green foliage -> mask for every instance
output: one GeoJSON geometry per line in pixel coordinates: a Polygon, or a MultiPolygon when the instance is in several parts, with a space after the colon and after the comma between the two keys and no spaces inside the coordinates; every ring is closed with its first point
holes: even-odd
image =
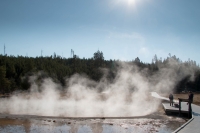
{"type": "Polygon", "coordinates": [[[0,92],[4,94],[5,93],[9,92],[10,87],[10,83],[8,79],[6,77],[6,67],[4,66],[0,66],[0,92]]]}
{"type": "Polygon", "coordinates": [[[18,57],[12,56],[6,56],[0,55],[0,93],[8,93],[17,90],[28,90],[31,85],[29,81],[29,77],[41,73],[37,80],[41,82],[42,78],[51,77],[53,81],[59,83],[64,86],[66,85],[65,79],[77,73],[86,75],[93,80],[98,81],[105,75],[102,70],[106,70],[106,79],[112,82],[116,75],[117,71],[120,67],[119,62],[137,66],[142,73],[145,69],[145,76],[150,77],[157,73],[159,70],[164,69],[171,67],[175,70],[176,75],[181,75],[185,68],[194,68],[195,72],[194,79],[192,82],[190,79],[192,75],[189,74],[184,76],[183,79],[179,81],[174,89],[177,91],[182,91],[186,88],[192,88],[195,90],[200,91],[200,74],[199,67],[197,66],[195,61],[190,60],[183,62],[175,56],[170,56],[163,60],[155,55],[153,59],[151,64],[147,63],[143,63],[137,56],[133,61],[128,62],[116,60],[104,60],[103,52],[99,51],[95,52],[92,58],[86,59],[85,58],[81,59],[76,55],[72,58],[63,58],[55,53],[53,56],[47,57],[36,57],[34,58],[30,57],[16,56],[18,57]],[[176,67],[172,67],[172,62],[174,63],[176,67]]]}

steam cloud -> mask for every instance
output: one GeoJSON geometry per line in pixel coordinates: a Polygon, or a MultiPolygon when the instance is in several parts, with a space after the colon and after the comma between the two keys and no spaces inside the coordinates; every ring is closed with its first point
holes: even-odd
{"type": "Polygon", "coordinates": [[[85,76],[76,74],[66,80],[68,87],[63,88],[58,84],[55,83],[49,78],[44,79],[42,85],[37,85],[36,80],[37,76],[30,77],[30,81],[32,84],[30,89],[30,93],[26,94],[22,94],[14,95],[7,99],[0,99],[0,113],[21,114],[52,116],[79,117],[103,117],[110,116],[108,117],[125,116],[140,116],[149,114],[157,110],[157,108],[160,102],[161,101],[153,99],[149,96],[151,91],[157,91],[161,90],[167,92],[171,92],[176,83],[189,74],[194,74],[194,68],[182,66],[173,60],[168,64],[168,67],[160,68],[156,74],[149,76],[147,69],[139,70],[136,66],[125,64],[120,64],[121,66],[113,82],[111,83],[106,80],[106,78],[102,78],[100,82],[96,82],[89,79],[85,76]]]}

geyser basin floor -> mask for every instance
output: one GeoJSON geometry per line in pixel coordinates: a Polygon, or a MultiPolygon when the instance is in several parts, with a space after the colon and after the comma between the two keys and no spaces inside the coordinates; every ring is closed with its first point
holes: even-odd
{"type": "Polygon", "coordinates": [[[139,133],[153,132],[151,133],[158,132],[167,133],[173,131],[179,127],[184,123],[185,123],[185,120],[178,118],[174,117],[170,117],[159,115],[154,114],[147,116],[139,118],[131,119],[85,119],[82,118],[70,119],[55,118],[51,117],[50,118],[46,117],[44,118],[40,117],[26,116],[22,116],[16,117],[16,115],[13,117],[11,114],[10,116],[1,114],[0,123],[0,132],[5,133],[9,132],[12,133],[33,133],[37,132],[46,133],[81,133],[119,133],[117,132],[124,133],[141,132],[139,133]]]}

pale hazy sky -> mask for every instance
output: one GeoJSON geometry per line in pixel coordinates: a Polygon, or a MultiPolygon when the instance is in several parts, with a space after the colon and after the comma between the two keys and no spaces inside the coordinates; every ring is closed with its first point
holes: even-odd
{"type": "Polygon", "coordinates": [[[196,61],[200,64],[200,56],[199,52],[200,48],[200,7],[200,0],[0,0],[0,54],[4,54],[4,44],[6,45],[6,54],[15,56],[19,55],[35,57],[41,55],[41,49],[43,52],[43,56],[49,56],[55,53],[66,58],[70,57],[71,49],[81,58],[92,58],[94,53],[98,50],[102,51],[106,60],[112,59],[129,60],[129,61],[139,57],[141,61],[150,63],[155,54],[159,57],[166,58],[168,54],[175,55],[186,62],[189,58],[196,61]]]}

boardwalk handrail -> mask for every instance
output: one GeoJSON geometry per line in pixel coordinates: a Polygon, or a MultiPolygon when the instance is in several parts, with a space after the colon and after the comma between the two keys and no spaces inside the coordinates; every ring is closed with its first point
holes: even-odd
{"type": "Polygon", "coordinates": [[[173,132],[171,133],[177,133],[178,132],[191,122],[194,118],[193,116],[192,118],[180,127],[173,132]]]}
{"type": "MultiPolygon", "coordinates": [[[[194,120],[195,120],[198,118],[195,119],[194,115],[192,115],[192,118],[180,127],[171,133],[176,133],[180,131],[190,123],[194,120]]],[[[190,103],[192,102],[188,100],[190,99],[185,99],[177,98],[179,99],[179,103],[184,102],[188,102],[190,106],[188,107],[191,109],[191,104],[192,105],[194,105],[190,103]]],[[[161,98],[160,97],[163,99],[166,97],[163,97],[159,96],[156,92],[152,92],[152,94],[155,94],[151,96],[157,95],[156,96],[157,98],[161,98]]],[[[192,109],[191,112],[192,113],[195,113],[193,112],[192,111],[192,109]]],[[[179,104],[180,106],[181,106],[181,104],[179,104]]],[[[181,108],[181,107],[180,107],[180,108],[181,108]]]]}
{"type": "Polygon", "coordinates": [[[188,117],[191,118],[192,116],[192,112],[191,101],[188,99],[186,99],[178,98],[179,102],[179,115],[181,115],[181,102],[188,102],[188,117]]]}

